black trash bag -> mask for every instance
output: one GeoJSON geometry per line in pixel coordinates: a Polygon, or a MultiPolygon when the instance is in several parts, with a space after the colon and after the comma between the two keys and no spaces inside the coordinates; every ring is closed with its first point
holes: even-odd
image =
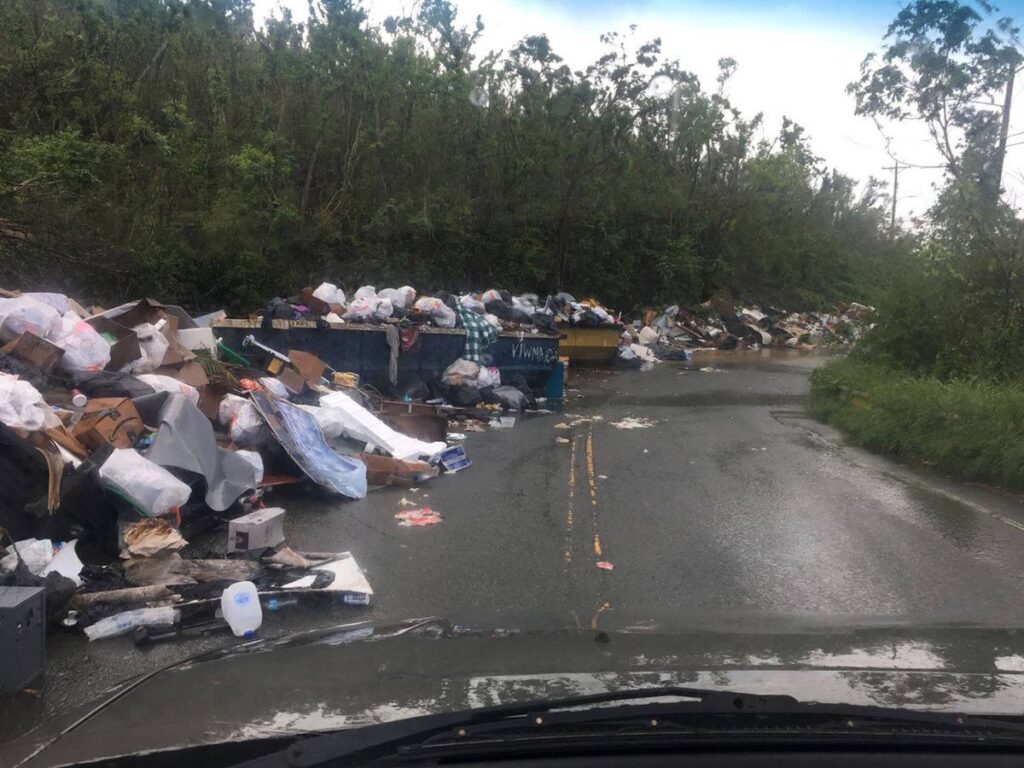
{"type": "Polygon", "coordinates": [[[494,301],[486,305],[486,311],[502,320],[524,325],[532,324],[533,318],[531,314],[510,304],[510,303],[494,301]]]}
{"type": "Polygon", "coordinates": [[[480,403],[483,399],[480,389],[463,384],[445,387],[444,394],[446,400],[452,405],[460,407],[471,407],[480,403]]]}
{"type": "Polygon", "coordinates": [[[296,318],[297,314],[291,304],[287,301],[279,297],[275,297],[269,301],[262,314],[261,330],[266,332],[272,329],[272,320],[277,319],[292,319],[296,318]]]}
{"type": "Polygon", "coordinates": [[[408,397],[409,400],[424,400],[430,398],[430,390],[420,377],[416,374],[411,372],[400,372],[397,383],[389,387],[389,391],[393,398],[399,400],[404,400],[408,397]]]}
{"type": "Polygon", "coordinates": [[[498,317],[499,319],[512,321],[514,307],[509,303],[501,301],[491,301],[485,305],[485,311],[498,317]]]}
{"type": "Polygon", "coordinates": [[[486,402],[500,405],[507,410],[517,410],[522,411],[527,407],[528,401],[527,397],[519,390],[512,386],[502,386],[484,389],[482,395],[486,402]]]}
{"type": "Polygon", "coordinates": [[[297,314],[290,303],[281,297],[275,297],[269,301],[263,313],[264,318],[279,319],[294,319],[297,314]]]}
{"type": "Polygon", "coordinates": [[[519,373],[503,371],[501,374],[501,385],[513,387],[520,391],[527,399],[527,408],[536,408],[537,404],[532,391],[523,375],[519,373]]]}
{"type": "Polygon", "coordinates": [[[0,352],[0,373],[12,374],[29,383],[38,390],[43,391],[53,388],[53,379],[31,364],[7,354],[0,352]]]}
{"type": "Polygon", "coordinates": [[[38,522],[25,514],[27,506],[41,498],[45,500],[48,491],[49,471],[47,464],[41,453],[28,441],[0,422],[0,526],[7,529],[12,536],[18,539],[31,537],[38,522]]]}
{"type": "Polygon", "coordinates": [[[99,476],[99,468],[114,449],[108,444],[98,448],[69,475],[64,476],[61,487],[61,501],[59,509],[54,514],[45,514],[45,498],[28,508],[43,517],[36,517],[39,527],[39,537],[61,540],[79,539],[76,552],[83,563],[103,563],[118,558],[120,545],[117,527],[119,503],[114,496],[106,493],[99,476]]]}
{"type": "Polygon", "coordinates": [[[500,289],[497,291],[502,301],[509,304],[512,304],[512,295],[508,290],[500,289]]]}
{"type": "Polygon", "coordinates": [[[554,334],[558,334],[558,328],[552,316],[541,312],[535,312],[531,319],[534,326],[539,330],[554,334]]]}
{"type": "Polygon", "coordinates": [[[90,398],[112,398],[125,397],[132,398],[150,395],[155,392],[154,388],[126,373],[101,371],[99,372],[84,372],[76,374],[73,378],[74,386],[90,398]]]}
{"type": "Polygon", "coordinates": [[[56,572],[52,572],[43,577],[32,574],[24,563],[19,561],[12,572],[0,575],[0,586],[35,587],[43,587],[44,593],[47,622],[51,624],[57,623],[64,618],[71,600],[78,588],[74,581],[56,572]]]}

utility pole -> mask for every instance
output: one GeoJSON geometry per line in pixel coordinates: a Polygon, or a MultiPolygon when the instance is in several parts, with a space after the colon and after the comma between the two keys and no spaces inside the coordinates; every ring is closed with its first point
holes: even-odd
{"type": "Polygon", "coordinates": [[[991,197],[989,202],[994,205],[999,199],[1001,184],[1001,178],[1006,150],[1010,123],[1012,101],[1017,63],[1013,62],[1010,66],[1004,101],[999,139],[991,182],[988,192],[991,197]]]}
{"type": "Polygon", "coordinates": [[[894,158],[894,166],[884,167],[884,170],[891,170],[894,172],[890,221],[890,237],[895,239],[896,227],[896,216],[898,192],[898,186],[900,163],[894,158]]]}

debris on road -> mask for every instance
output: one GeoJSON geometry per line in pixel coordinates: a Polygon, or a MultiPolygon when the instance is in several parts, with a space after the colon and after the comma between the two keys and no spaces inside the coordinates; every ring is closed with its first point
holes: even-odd
{"type": "Polygon", "coordinates": [[[611,562],[605,561],[596,561],[596,567],[603,570],[614,570],[615,566],[611,562]]]}
{"type": "Polygon", "coordinates": [[[424,526],[433,525],[441,522],[442,516],[437,512],[428,507],[415,510],[407,510],[401,511],[395,514],[395,518],[399,521],[399,525],[406,526],[424,526]]]}
{"type": "Polygon", "coordinates": [[[651,419],[643,417],[637,417],[629,416],[610,424],[617,429],[623,429],[628,430],[649,428],[655,426],[657,422],[651,419]]]}
{"type": "Polygon", "coordinates": [[[618,350],[618,362],[646,371],[654,364],[663,360],[690,361],[695,350],[759,349],[763,347],[781,347],[811,352],[819,345],[841,345],[856,342],[869,326],[875,308],[856,303],[836,306],[834,312],[815,312],[793,313],[772,307],[753,305],[733,305],[727,301],[710,300],[687,311],[673,304],[662,311],[648,310],[623,331],[618,350]]]}

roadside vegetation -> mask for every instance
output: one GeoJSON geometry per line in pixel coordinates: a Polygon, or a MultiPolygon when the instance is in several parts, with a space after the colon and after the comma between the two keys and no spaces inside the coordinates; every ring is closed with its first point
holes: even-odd
{"type": "Polygon", "coordinates": [[[899,269],[909,241],[890,237],[884,184],[860,183],[831,169],[814,154],[811,138],[794,122],[768,127],[730,100],[730,81],[739,64],[723,51],[717,78],[705,83],[662,53],[660,40],[640,40],[628,30],[603,36],[605,52],[587,67],[569,67],[541,29],[507,51],[481,49],[482,20],[464,26],[446,0],[423,0],[409,18],[369,19],[357,0],[315,0],[307,18],[254,19],[250,0],[3,0],[0,4],[0,287],[60,291],[107,304],[147,294],[197,310],[248,311],[324,279],[349,286],[411,284],[425,290],[569,291],[626,311],[645,306],[700,302],[719,293],[799,309],[821,308],[836,300],[868,301],[899,269]]]}
{"type": "Polygon", "coordinates": [[[944,161],[946,185],[923,223],[922,236],[907,266],[880,297],[875,323],[850,358],[817,370],[812,379],[812,408],[819,417],[839,427],[864,446],[962,478],[1024,488],[1024,221],[1003,198],[1002,167],[1007,145],[1012,91],[1022,60],[1018,30],[1013,21],[954,2],[919,1],[902,9],[889,29],[881,56],[865,59],[861,79],[850,86],[860,113],[880,121],[918,120],[926,124],[944,161]]]}
{"type": "Polygon", "coordinates": [[[1000,384],[969,380],[941,381],[933,377],[912,376],[904,370],[860,359],[848,359],[835,362],[815,372],[812,383],[812,414],[842,430],[859,445],[909,463],[930,468],[954,478],[989,483],[1015,489],[1024,489],[1024,388],[1015,383],[1000,384]]]}

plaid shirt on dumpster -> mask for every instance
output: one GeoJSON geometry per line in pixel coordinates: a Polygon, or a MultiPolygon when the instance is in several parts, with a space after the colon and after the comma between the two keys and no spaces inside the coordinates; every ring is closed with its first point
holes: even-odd
{"type": "Polygon", "coordinates": [[[479,361],[483,351],[497,340],[499,335],[497,329],[480,314],[459,303],[456,308],[466,332],[466,340],[462,357],[467,360],[474,361],[479,361]]]}

